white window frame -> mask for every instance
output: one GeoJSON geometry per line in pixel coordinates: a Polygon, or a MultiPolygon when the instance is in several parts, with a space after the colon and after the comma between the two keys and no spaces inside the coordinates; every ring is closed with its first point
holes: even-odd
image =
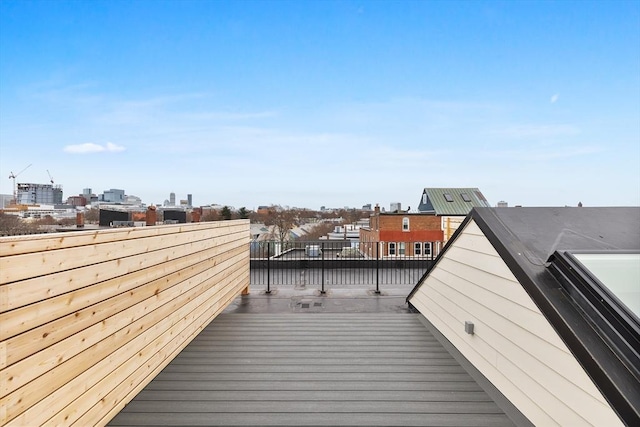
{"type": "Polygon", "coordinates": [[[398,242],[398,254],[399,256],[403,256],[406,255],[406,246],[405,242],[398,242]]]}
{"type": "Polygon", "coordinates": [[[420,242],[415,242],[414,245],[414,256],[422,256],[423,250],[422,252],[422,248],[423,244],[420,242]]]}
{"type": "Polygon", "coordinates": [[[424,250],[423,252],[424,256],[431,256],[432,254],[432,243],[430,242],[424,242],[424,250]]]}
{"type": "Polygon", "coordinates": [[[402,220],[402,230],[405,231],[409,231],[410,229],[410,221],[408,217],[403,217],[402,220]]]}

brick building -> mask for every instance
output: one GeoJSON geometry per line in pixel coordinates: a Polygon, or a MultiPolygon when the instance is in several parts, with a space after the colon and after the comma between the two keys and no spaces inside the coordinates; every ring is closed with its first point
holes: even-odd
{"type": "Polygon", "coordinates": [[[399,211],[388,213],[380,212],[379,206],[375,207],[374,212],[370,219],[370,226],[360,230],[360,249],[367,255],[373,257],[403,256],[416,257],[428,257],[435,256],[453,234],[469,212],[475,207],[486,207],[490,206],[478,188],[425,188],[422,193],[418,209],[419,213],[411,213],[399,211]],[[373,242],[379,242],[377,246],[373,242]]]}
{"type": "Polygon", "coordinates": [[[381,213],[379,206],[376,206],[370,220],[370,225],[360,229],[360,250],[368,256],[373,257],[403,256],[416,257],[431,257],[439,250],[444,235],[441,225],[441,218],[433,215],[413,214],[405,212],[391,213],[381,213]]]}

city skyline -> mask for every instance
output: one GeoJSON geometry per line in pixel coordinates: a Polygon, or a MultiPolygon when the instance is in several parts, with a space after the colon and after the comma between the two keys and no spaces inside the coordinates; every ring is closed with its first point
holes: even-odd
{"type": "Polygon", "coordinates": [[[0,194],[11,194],[13,182],[8,176],[32,164],[15,182],[49,183],[48,170],[67,198],[90,186],[96,193],[118,187],[150,204],[164,202],[173,191],[179,200],[192,193],[194,206],[218,203],[238,207],[276,204],[308,208],[400,204],[415,208],[424,187],[478,187],[493,206],[503,199],[511,206],[607,206],[640,205],[640,1],[520,2],[407,2],[334,1],[320,2],[258,1],[236,2],[169,1],[159,2],[25,2],[4,0],[0,6],[0,194]]]}

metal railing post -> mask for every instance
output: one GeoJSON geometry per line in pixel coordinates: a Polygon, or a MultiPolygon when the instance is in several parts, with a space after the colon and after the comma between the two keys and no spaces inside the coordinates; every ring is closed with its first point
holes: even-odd
{"type": "Polygon", "coordinates": [[[380,295],[379,284],[379,268],[380,255],[379,257],[380,242],[376,242],[376,289],[375,293],[380,295]]]}
{"type": "Polygon", "coordinates": [[[325,282],[324,275],[325,271],[324,258],[324,250],[325,252],[324,242],[322,242],[321,245],[321,280],[322,284],[321,285],[321,289],[320,294],[325,294],[326,292],[324,286],[325,282]]]}
{"type": "Polygon", "coordinates": [[[266,294],[270,294],[271,293],[270,286],[270,249],[271,243],[269,240],[267,243],[267,287],[266,294]]]}

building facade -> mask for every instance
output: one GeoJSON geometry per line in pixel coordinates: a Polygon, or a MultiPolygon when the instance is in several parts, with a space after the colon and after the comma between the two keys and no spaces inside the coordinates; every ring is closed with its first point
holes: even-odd
{"type": "Polygon", "coordinates": [[[62,187],[49,184],[17,183],[17,204],[28,205],[33,205],[40,204],[51,205],[62,204],[63,191],[62,193],[62,187]]]}
{"type": "Polygon", "coordinates": [[[441,246],[444,237],[440,218],[432,215],[401,213],[386,213],[380,212],[380,207],[376,206],[370,220],[369,227],[360,227],[360,249],[365,255],[373,258],[378,257],[431,257],[436,255],[441,246]]]}
{"type": "Polygon", "coordinates": [[[113,203],[124,203],[125,199],[125,191],[120,189],[111,189],[103,192],[99,200],[104,202],[113,203]]]}

